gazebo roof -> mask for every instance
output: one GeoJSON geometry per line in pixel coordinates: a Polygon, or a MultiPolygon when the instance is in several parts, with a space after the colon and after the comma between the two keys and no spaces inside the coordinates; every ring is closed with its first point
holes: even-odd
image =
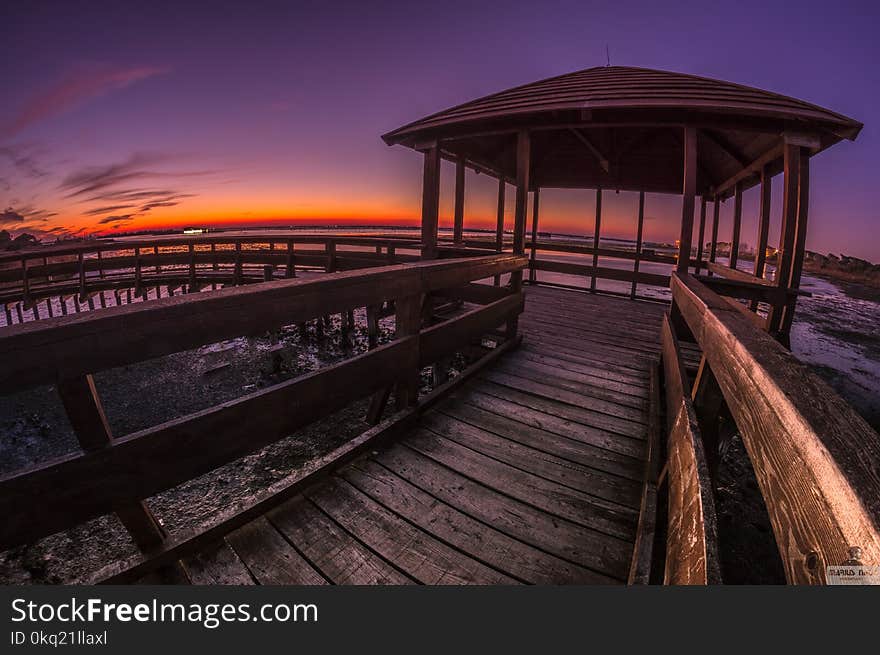
{"type": "Polygon", "coordinates": [[[533,186],[568,187],[596,187],[676,192],[681,190],[682,124],[700,127],[698,189],[702,194],[718,188],[752,162],[767,154],[783,134],[807,135],[815,153],[845,138],[854,139],[862,127],[861,123],[831,111],[797,99],[741,85],[691,75],[639,68],[617,66],[592,68],[509,89],[431,115],[383,135],[386,143],[416,147],[439,138],[446,158],[464,157],[470,166],[511,179],[515,171],[512,133],[524,127],[532,132],[533,186]]]}

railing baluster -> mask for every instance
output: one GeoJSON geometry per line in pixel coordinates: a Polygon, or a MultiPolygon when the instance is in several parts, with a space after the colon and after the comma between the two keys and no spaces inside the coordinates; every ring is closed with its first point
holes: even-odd
{"type": "MultiPolygon", "coordinates": [[[[88,375],[59,381],[57,387],[71,425],[83,450],[89,452],[112,446],[113,440],[112,434],[92,377],[88,375]]],[[[143,501],[130,505],[126,505],[117,510],[117,515],[140,549],[147,551],[161,544],[168,534],[143,501]]]]}

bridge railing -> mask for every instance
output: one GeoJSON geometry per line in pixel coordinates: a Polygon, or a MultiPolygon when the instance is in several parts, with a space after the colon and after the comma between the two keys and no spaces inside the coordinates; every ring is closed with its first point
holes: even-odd
{"type": "Polygon", "coordinates": [[[864,565],[880,565],[880,437],[849,405],[774,338],[692,274],[672,274],[673,305],[663,331],[663,367],[665,372],[668,442],[665,475],[669,490],[669,525],[667,543],[666,581],[672,583],[703,583],[717,581],[719,575],[714,505],[711,483],[718,457],[718,415],[724,405],[729,411],[751,460],[770,519],[788,582],[818,584],[826,582],[826,566],[836,567],[851,559],[851,548],[858,547],[864,565]],[[681,362],[678,338],[694,341],[702,350],[702,361],[692,381],[681,362]]]}
{"type": "Polygon", "coordinates": [[[0,303],[3,307],[2,323],[9,324],[77,312],[82,309],[117,305],[148,297],[154,298],[184,292],[284,278],[292,278],[303,272],[330,272],[418,261],[420,242],[409,238],[389,236],[281,235],[262,234],[225,236],[221,234],[187,237],[173,236],[118,240],[95,240],[0,253],[0,303]]]}
{"type": "MultiPolygon", "coordinates": [[[[523,256],[497,255],[428,261],[325,274],[311,278],[288,279],[169,298],[16,325],[0,331],[0,395],[43,384],[55,384],[82,450],[0,478],[0,549],[25,543],[107,513],[116,513],[143,551],[161,550],[167,536],[145,503],[145,499],[278,440],[356,400],[373,396],[376,422],[392,388],[399,412],[417,404],[420,369],[473,345],[500,326],[514,324],[523,307],[523,293],[475,282],[521,269],[528,263],[523,256]],[[244,335],[259,335],[280,327],[363,307],[374,308],[388,302],[396,315],[395,339],[331,366],[256,391],[234,400],[124,436],[113,436],[93,381],[93,373],[244,335]],[[459,313],[441,322],[430,322],[432,297],[467,300],[459,313]]],[[[496,342],[512,346],[515,334],[497,336],[496,342]]]]}

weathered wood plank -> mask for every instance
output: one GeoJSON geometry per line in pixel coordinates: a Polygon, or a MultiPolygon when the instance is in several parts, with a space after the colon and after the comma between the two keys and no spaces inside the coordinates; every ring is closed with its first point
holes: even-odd
{"type": "Polygon", "coordinates": [[[789,583],[823,583],[826,565],[837,565],[846,560],[850,546],[861,547],[864,565],[880,565],[880,437],[847,403],[771,336],[755,328],[704,285],[689,276],[674,279],[672,295],[703,350],[730,409],[752,462],[771,520],[789,583]]]}
{"type": "Polygon", "coordinates": [[[420,582],[427,584],[514,584],[513,579],[448,546],[407,522],[343,480],[334,478],[306,494],[312,501],[339,524],[384,558],[420,582]]]}
{"type": "Polygon", "coordinates": [[[268,444],[337,409],[392,382],[400,369],[416,367],[415,337],[391,343],[322,370],[266,388],[213,408],[117,439],[112,446],[80,455],[74,454],[0,479],[0,510],[6,518],[0,526],[0,544],[17,543],[71,526],[90,517],[111,511],[184,481],[268,444]],[[22,499],[34,497],[46,489],[66,489],[37,516],[16,510],[22,499]],[[358,386],[351,386],[350,380],[361,380],[358,386]]]}
{"type": "Polygon", "coordinates": [[[553,555],[591,569],[604,576],[604,581],[611,583],[623,579],[618,570],[616,577],[609,567],[610,559],[603,556],[611,549],[620,549],[618,540],[607,541],[605,549],[596,546],[596,540],[604,537],[576,523],[547,514],[528,504],[496,492],[408,448],[397,446],[378,454],[374,459],[417,487],[466,514],[493,527],[502,532],[553,555]]]}
{"type": "Polygon", "coordinates": [[[328,583],[282,536],[265,518],[260,518],[228,534],[226,540],[257,581],[263,585],[322,585],[328,583]]]}
{"type": "Polygon", "coordinates": [[[603,472],[559,457],[473,425],[456,417],[432,412],[424,417],[420,424],[433,432],[470,449],[526,472],[581,492],[634,509],[638,506],[639,487],[630,480],[603,472]]]}
{"type": "Polygon", "coordinates": [[[678,342],[668,316],[664,321],[662,333],[664,379],[665,377],[668,445],[667,469],[669,522],[667,536],[665,583],[676,585],[703,584],[716,584],[721,582],[713,492],[697,421],[686,385],[688,381],[679,353],[678,342]]]}
{"type": "Polygon", "coordinates": [[[254,585],[255,581],[247,567],[224,539],[209,545],[198,553],[185,559],[183,563],[192,584],[203,585],[254,585]]]}
{"type": "Polygon", "coordinates": [[[310,501],[303,498],[296,498],[268,512],[267,519],[281,533],[319,570],[335,584],[412,584],[413,580],[376,555],[325,515],[310,501]]]}
{"type": "Polygon", "coordinates": [[[566,561],[506,535],[490,526],[474,519],[416,487],[375,462],[361,460],[342,472],[343,477],[364,493],[427,532],[473,557],[523,582],[534,584],[591,584],[604,582],[604,578],[589,570],[566,561]]]}

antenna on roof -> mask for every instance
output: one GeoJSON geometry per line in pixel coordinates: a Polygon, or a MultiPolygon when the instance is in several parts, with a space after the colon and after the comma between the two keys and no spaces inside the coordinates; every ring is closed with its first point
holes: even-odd
{"type": "Polygon", "coordinates": [[[610,53],[608,44],[606,44],[606,66],[610,67],[611,66],[610,59],[610,53]]]}

